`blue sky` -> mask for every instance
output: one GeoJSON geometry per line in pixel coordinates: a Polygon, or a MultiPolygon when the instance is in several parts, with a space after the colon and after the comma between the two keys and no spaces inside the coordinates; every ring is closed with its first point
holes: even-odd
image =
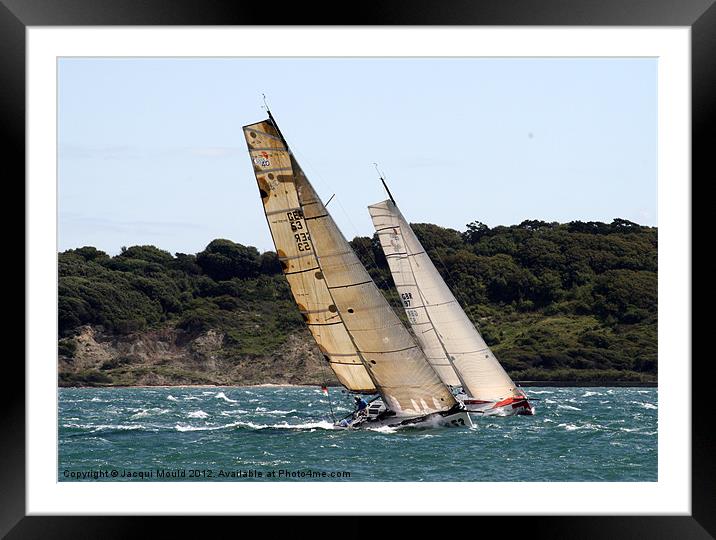
{"type": "Polygon", "coordinates": [[[214,238],[226,238],[264,250],[273,249],[240,126],[264,119],[261,93],[265,93],[275,117],[304,170],[325,201],[335,193],[329,208],[347,238],[374,232],[365,206],[386,198],[372,163],[378,162],[405,217],[412,222],[429,222],[462,230],[475,219],[490,226],[515,224],[529,218],[552,221],[628,219],[646,225],[657,225],[657,59],[648,58],[567,59],[563,58],[274,58],[157,59],[67,58],[59,60],[58,132],[59,250],[92,245],[115,255],[123,245],[151,244],[173,252],[196,253],[214,238]]]}

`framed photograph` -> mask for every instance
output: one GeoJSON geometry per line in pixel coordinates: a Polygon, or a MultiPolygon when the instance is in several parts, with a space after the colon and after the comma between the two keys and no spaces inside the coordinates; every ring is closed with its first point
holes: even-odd
{"type": "Polygon", "coordinates": [[[515,518],[537,536],[599,538],[655,534],[706,539],[715,535],[711,419],[695,397],[708,395],[706,367],[691,354],[691,177],[705,174],[714,71],[715,8],[709,2],[576,4],[566,13],[554,2],[534,11],[519,3],[473,7],[424,4],[365,11],[356,21],[330,20],[321,9],[308,18],[291,7],[268,24],[259,12],[178,3],[171,15],[153,4],[137,10],[86,2],[52,5],[4,2],[1,12],[8,154],[26,179],[26,364],[9,399],[1,530],[11,538],[37,535],[51,525],[60,537],[83,531],[110,537],[146,516],[341,516],[357,526],[362,516],[469,516],[513,527],[515,518]]]}

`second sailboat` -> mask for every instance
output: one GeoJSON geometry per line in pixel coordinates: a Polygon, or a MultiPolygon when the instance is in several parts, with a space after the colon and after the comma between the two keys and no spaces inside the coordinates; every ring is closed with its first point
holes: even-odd
{"type": "Polygon", "coordinates": [[[410,324],[428,359],[444,382],[458,391],[457,398],[464,403],[470,412],[486,415],[534,415],[534,409],[524,392],[513,382],[468,317],[439,273],[388,191],[390,199],[369,206],[369,211],[410,324]]]}

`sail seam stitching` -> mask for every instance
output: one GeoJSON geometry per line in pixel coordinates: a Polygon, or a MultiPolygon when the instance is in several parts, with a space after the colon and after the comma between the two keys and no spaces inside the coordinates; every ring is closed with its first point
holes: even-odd
{"type": "Polygon", "coordinates": [[[386,258],[393,257],[407,258],[414,257],[418,255],[426,253],[424,252],[426,251],[423,251],[414,253],[402,252],[398,252],[388,255],[386,255],[386,258]]]}
{"type": "Polygon", "coordinates": [[[320,269],[321,268],[317,266],[315,267],[297,271],[289,272],[285,272],[284,275],[291,275],[298,274],[320,269]]]}
{"type": "Polygon", "coordinates": [[[281,167],[277,168],[265,169],[255,171],[256,174],[260,174],[273,172],[284,171],[292,171],[292,167],[281,167]]]}
{"type": "Polygon", "coordinates": [[[309,253],[295,255],[293,256],[278,256],[279,260],[284,260],[282,261],[297,259],[306,257],[313,256],[313,252],[307,252],[309,253]]]}
{"type": "Polygon", "coordinates": [[[390,354],[398,352],[400,352],[413,349],[418,348],[418,344],[413,346],[408,347],[395,350],[385,351],[360,351],[366,354],[390,354]]]}
{"type": "Polygon", "coordinates": [[[478,353],[490,350],[489,347],[490,346],[477,350],[462,352],[455,352],[451,354],[455,355],[462,355],[469,354],[478,353]]]}
{"type": "Polygon", "coordinates": [[[370,281],[365,281],[359,283],[351,284],[340,286],[332,286],[334,287],[329,286],[328,288],[331,290],[342,288],[346,288],[364,285],[372,282],[370,281]]]}

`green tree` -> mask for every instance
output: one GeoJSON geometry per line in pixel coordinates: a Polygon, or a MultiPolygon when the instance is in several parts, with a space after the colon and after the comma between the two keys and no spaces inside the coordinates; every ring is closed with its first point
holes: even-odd
{"type": "Polygon", "coordinates": [[[474,221],[466,225],[467,230],[461,234],[464,241],[469,244],[476,244],[484,236],[489,233],[490,229],[487,225],[479,221],[474,221]]]}
{"type": "Polygon", "coordinates": [[[235,277],[242,278],[256,277],[260,270],[259,252],[255,247],[242,245],[225,239],[218,239],[213,241],[201,252],[197,254],[197,263],[207,275],[216,280],[227,280],[235,277]]]}

